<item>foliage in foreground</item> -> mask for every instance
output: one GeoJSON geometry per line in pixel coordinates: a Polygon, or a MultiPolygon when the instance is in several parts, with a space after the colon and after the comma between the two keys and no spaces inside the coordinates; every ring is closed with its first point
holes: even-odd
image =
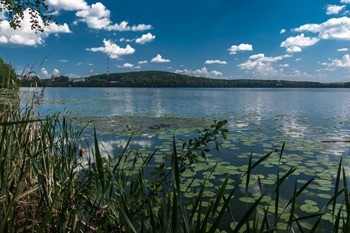
{"type": "Polygon", "coordinates": [[[1,89],[16,89],[18,88],[17,81],[17,76],[15,70],[12,66],[11,64],[7,63],[1,58],[0,57],[0,96],[2,91],[1,89]]]}
{"type": "MultiPolygon", "coordinates": [[[[196,196],[190,199],[184,197],[196,178],[184,187],[182,173],[196,165],[196,161],[206,156],[209,147],[220,147],[219,135],[225,138],[225,121],[218,122],[200,132],[198,137],[184,142],[181,149],[173,139],[171,156],[160,165],[153,162],[156,152],[146,155],[128,149],[129,141],[121,153],[112,157],[101,154],[100,145],[95,131],[93,145],[85,155],[80,146],[86,144],[82,140],[81,131],[74,130],[66,120],[57,115],[43,119],[33,120],[31,107],[24,111],[12,110],[9,114],[2,117],[0,135],[0,232],[20,231],[49,232],[94,232],[98,231],[113,232],[217,232],[230,229],[234,232],[252,231],[257,232],[321,232],[320,223],[326,209],[330,207],[333,220],[333,232],[348,232],[350,206],[347,182],[344,169],[340,161],[333,195],[325,207],[317,213],[301,216],[297,215],[298,198],[305,192],[312,180],[298,187],[296,180],[291,198],[281,207],[280,193],[282,185],[296,169],[292,168],[284,174],[277,172],[277,178],[270,193],[263,188],[258,177],[260,193],[244,211],[235,208],[236,201],[234,197],[243,183],[247,194],[253,171],[263,162],[272,155],[272,151],[256,161],[250,156],[247,170],[241,177],[242,184],[233,187],[229,186],[230,177],[224,178],[222,183],[218,186],[214,197],[206,197],[206,178],[197,189],[196,196]],[[262,200],[269,195],[273,195],[269,203],[262,206],[262,200]],[[312,225],[305,229],[305,221],[311,221],[312,225]],[[281,215],[288,215],[287,220],[283,220],[281,215]]],[[[283,147],[278,157],[283,155],[283,147]]]]}

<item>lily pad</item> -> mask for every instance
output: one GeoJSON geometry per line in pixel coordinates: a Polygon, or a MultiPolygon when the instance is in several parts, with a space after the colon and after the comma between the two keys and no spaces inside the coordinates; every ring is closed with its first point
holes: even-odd
{"type": "Polygon", "coordinates": [[[308,204],[304,204],[300,206],[300,208],[303,212],[308,213],[315,213],[319,212],[319,208],[317,206],[308,204]]]}

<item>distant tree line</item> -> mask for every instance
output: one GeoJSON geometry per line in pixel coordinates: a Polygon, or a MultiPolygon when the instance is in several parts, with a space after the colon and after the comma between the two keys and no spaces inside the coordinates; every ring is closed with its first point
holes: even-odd
{"type": "Polygon", "coordinates": [[[227,88],[247,87],[252,88],[256,87],[271,88],[343,88],[350,87],[350,82],[338,83],[322,83],[318,82],[296,81],[274,80],[237,79],[233,80],[217,79],[212,79],[200,77],[194,77],[175,73],[160,71],[142,71],[138,72],[119,73],[95,75],[87,78],[75,79],[69,79],[68,77],[64,76],[55,77],[50,79],[40,79],[36,77],[32,77],[29,79],[21,79],[21,86],[26,87],[36,85],[43,87],[125,87],[176,87],[227,88]]]}

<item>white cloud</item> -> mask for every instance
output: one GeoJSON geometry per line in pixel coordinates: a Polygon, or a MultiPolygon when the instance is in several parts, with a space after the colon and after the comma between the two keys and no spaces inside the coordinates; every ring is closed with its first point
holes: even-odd
{"type": "Polygon", "coordinates": [[[150,33],[146,33],[148,34],[144,34],[139,38],[137,38],[135,42],[142,45],[149,42],[153,41],[156,37],[150,33]]]}
{"type": "Polygon", "coordinates": [[[258,54],[252,55],[248,58],[250,59],[254,59],[252,60],[257,59],[262,59],[266,56],[262,53],[258,54]]]}
{"type": "Polygon", "coordinates": [[[345,5],[341,6],[337,5],[328,5],[326,10],[326,14],[328,15],[337,14],[345,8],[345,5]]]}
{"type": "Polygon", "coordinates": [[[261,53],[260,54],[256,54],[249,57],[249,60],[245,62],[238,65],[239,68],[243,70],[249,70],[253,71],[253,74],[256,74],[264,76],[275,76],[279,73],[274,67],[274,63],[276,63],[286,58],[288,58],[292,56],[288,54],[280,56],[272,57],[266,57],[265,54],[261,53]]]}
{"type": "Polygon", "coordinates": [[[191,75],[193,72],[193,71],[186,69],[178,69],[174,71],[176,72],[175,73],[183,74],[187,75],[191,75]]]}
{"type": "Polygon", "coordinates": [[[40,75],[39,73],[40,78],[44,78],[46,79],[52,77],[50,76],[54,76],[55,77],[60,75],[60,71],[59,70],[55,68],[51,73],[50,75],[49,71],[44,67],[42,67],[40,71],[40,75]]]}
{"type": "Polygon", "coordinates": [[[132,68],[135,66],[133,64],[129,63],[124,63],[122,67],[125,68],[132,68]]]}
{"type": "Polygon", "coordinates": [[[41,70],[41,72],[44,76],[46,79],[49,75],[49,74],[46,68],[42,67],[41,70]]]}
{"type": "Polygon", "coordinates": [[[339,2],[346,4],[350,4],[350,0],[342,0],[339,2]]]}
{"type": "Polygon", "coordinates": [[[52,73],[50,74],[53,76],[59,76],[60,75],[60,71],[58,69],[54,69],[52,73]]]}
{"type": "Polygon", "coordinates": [[[348,48],[341,48],[336,50],[339,52],[344,52],[348,51],[348,48]]]}
{"type": "Polygon", "coordinates": [[[283,34],[287,31],[285,29],[281,29],[280,32],[280,34],[283,34]]]}
{"type": "Polygon", "coordinates": [[[70,62],[69,61],[68,59],[60,59],[59,62],[66,63],[70,62]]]}
{"type": "Polygon", "coordinates": [[[240,51],[251,51],[253,50],[253,46],[249,44],[239,44],[241,45],[236,46],[238,45],[233,45],[229,48],[230,54],[235,54],[240,51]]]}
{"type": "Polygon", "coordinates": [[[142,60],[144,61],[139,61],[138,64],[145,64],[149,62],[146,60],[142,60]]]}
{"type": "Polygon", "coordinates": [[[330,19],[323,23],[319,24],[306,24],[299,27],[300,28],[293,29],[293,31],[299,32],[306,31],[314,33],[318,33],[318,38],[323,39],[333,39],[346,40],[350,40],[350,18],[345,16],[344,17],[338,18],[334,18],[330,19]]]}
{"type": "Polygon", "coordinates": [[[88,8],[88,4],[83,0],[46,0],[46,2],[49,7],[49,9],[60,10],[72,11],[86,9],[88,8]]]}
{"type": "Polygon", "coordinates": [[[349,54],[345,54],[342,59],[338,60],[340,59],[336,59],[332,60],[331,64],[330,65],[330,66],[339,67],[350,67],[350,56],[349,54]]]}
{"type": "Polygon", "coordinates": [[[94,4],[93,4],[87,8],[79,11],[76,14],[76,16],[82,18],[78,21],[85,22],[88,26],[89,28],[96,29],[105,29],[111,24],[110,17],[110,12],[102,3],[98,2],[94,4]]]}
{"type": "Polygon", "coordinates": [[[162,57],[159,53],[156,57],[152,58],[151,62],[156,63],[164,63],[171,62],[169,61],[171,60],[167,59],[162,58],[162,57]]]}
{"type": "Polygon", "coordinates": [[[51,22],[45,26],[42,20],[38,14],[37,17],[38,23],[45,32],[37,32],[30,27],[32,26],[31,19],[31,13],[27,8],[23,13],[24,17],[20,24],[20,27],[15,30],[10,27],[10,23],[8,20],[4,20],[0,21],[0,43],[7,44],[13,44],[29,46],[33,46],[42,45],[45,41],[45,40],[50,34],[69,33],[71,32],[67,24],[59,25],[55,23],[51,22]]]}
{"type": "Polygon", "coordinates": [[[128,45],[124,48],[122,48],[115,44],[113,41],[104,39],[103,41],[104,47],[90,48],[85,49],[88,51],[95,52],[102,52],[107,54],[110,58],[115,59],[120,57],[120,56],[133,54],[135,51],[136,50],[129,45],[128,45]]]}
{"type": "Polygon", "coordinates": [[[304,34],[302,34],[297,36],[288,38],[283,42],[282,42],[280,46],[283,47],[285,47],[289,53],[301,52],[303,47],[306,47],[311,46],[317,43],[319,40],[318,38],[306,37],[305,38],[304,34]]]}
{"type": "Polygon", "coordinates": [[[285,67],[285,68],[289,67],[289,64],[280,64],[279,67],[285,67]]]}
{"type": "Polygon", "coordinates": [[[123,21],[119,24],[109,25],[108,26],[106,29],[110,31],[143,31],[152,29],[152,27],[151,25],[141,24],[137,25],[129,26],[127,21],[123,21]]]}
{"type": "Polygon", "coordinates": [[[204,64],[227,64],[227,62],[226,61],[216,60],[206,60],[204,64]]]}
{"type": "Polygon", "coordinates": [[[223,76],[223,73],[219,71],[216,70],[210,71],[205,67],[201,68],[194,71],[186,69],[181,70],[179,69],[174,72],[177,73],[188,75],[193,75],[199,77],[205,77],[216,78],[220,76],[223,76]]]}
{"type": "Polygon", "coordinates": [[[211,74],[215,75],[216,76],[222,76],[223,74],[224,73],[214,70],[210,72],[212,73],[211,74]]]}
{"type": "Polygon", "coordinates": [[[206,67],[201,68],[203,69],[198,69],[192,73],[196,74],[194,75],[202,76],[210,74],[209,73],[206,67]]]}
{"type": "Polygon", "coordinates": [[[112,24],[114,23],[110,20],[110,10],[105,7],[100,1],[96,3],[88,6],[84,0],[80,0],[76,3],[72,3],[77,0],[49,0],[54,2],[58,2],[60,6],[68,6],[72,9],[73,9],[72,5],[76,5],[75,9],[80,11],[76,11],[76,16],[79,18],[78,21],[86,23],[89,28],[96,29],[102,29],[110,31],[141,31],[153,29],[151,25],[142,24],[134,25],[130,26],[127,21],[123,21],[119,23],[112,24]]]}
{"type": "Polygon", "coordinates": [[[129,43],[135,41],[135,39],[131,39],[121,38],[118,40],[121,42],[125,42],[129,43]]]}

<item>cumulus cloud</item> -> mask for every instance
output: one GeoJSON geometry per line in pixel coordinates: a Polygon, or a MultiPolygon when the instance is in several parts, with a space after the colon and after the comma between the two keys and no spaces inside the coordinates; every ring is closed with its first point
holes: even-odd
{"type": "Polygon", "coordinates": [[[129,63],[124,63],[122,67],[125,68],[132,68],[135,66],[133,64],[129,63]]]}
{"type": "Polygon", "coordinates": [[[101,52],[107,54],[110,58],[115,59],[120,57],[120,56],[133,54],[135,51],[136,50],[129,45],[128,45],[124,48],[122,48],[113,42],[114,41],[104,39],[103,41],[104,47],[90,48],[85,49],[88,51],[95,52],[101,52]]]}
{"type": "Polygon", "coordinates": [[[348,51],[348,48],[341,48],[336,50],[339,52],[344,52],[348,51]]]}
{"type": "Polygon", "coordinates": [[[149,62],[146,60],[142,60],[144,61],[139,61],[138,64],[145,64],[149,62]]]}
{"type": "Polygon", "coordinates": [[[216,60],[207,60],[206,59],[205,64],[227,64],[227,62],[226,61],[216,60]]]}
{"type": "Polygon", "coordinates": [[[241,45],[236,46],[238,45],[233,45],[229,48],[230,54],[235,54],[240,51],[251,51],[253,50],[253,46],[249,44],[239,44],[241,45]]]}
{"type": "Polygon", "coordinates": [[[109,25],[108,26],[106,29],[110,31],[143,31],[152,29],[152,26],[150,25],[142,24],[134,25],[130,26],[127,21],[123,21],[119,24],[109,25]]]}
{"type": "Polygon", "coordinates": [[[317,43],[319,40],[318,38],[306,37],[305,38],[304,34],[302,34],[297,36],[288,38],[283,42],[282,42],[280,46],[283,47],[285,47],[289,53],[301,52],[303,47],[306,47],[311,46],[317,43]]]}
{"type": "Polygon", "coordinates": [[[49,75],[48,70],[46,68],[42,67],[41,69],[41,73],[45,76],[43,77],[48,77],[49,75]]]}
{"type": "Polygon", "coordinates": [[[223,73],[219,71],[216,70],[210,71],[205,67],[203,67],[203,68],[195,70],[181,69],[176,70],[175,73],[178,73],[187,75],[191,75],[199,77],[205,77],[216,78],[224,75],[223,74],[223,73]]]}
{"type": "Polygon", "coordinates": [[[211,71],[211,75],[212,74],[216,76],[222,76],[223,74],[223,73],[216,70],[212,70],[214,71],[211,71]]]}
{"type": "Polygon", "coordinates": [[[130,26],[127,21],[122,21],[120,24],[116,23],[114,25],[110,19],[110,11],[100,2],[96,3],[88,6],[76,12],[76,16],[78,17],[80,22],[86,23],[89,28],[96,29],[102,29],[110,31],[141,31],[153,29],[151,25],[142,24],[130,26]]]}
{"type": "Polygon", "coordinates": [[[58,69],[54,69],[51,75],[54,76],[59,76],[60,75],[60,71],[58,69]]]}
{"type": "Polygon", "coordinates": [[[280,34],[283,34],[287,31],[285,29],[281,29],[280,32],[280,34]]]}
{"type": "Polygon", "coordinates": [[[129,43],[135,41],[135,39],[131,39],[121,38],[118,40],[121,42],[128,42],[129,43]]]}
{"type": "Polygon", "coordinates": [[[279,67],[284,67],[285,68],[289,67],[289,64],[280,64],[279,67]]]}
{"type": "Polygon", "coordinates": [[[45,79],[49,78],[53,76],[54,77],[56,77],[60,75],[60,71],[59,70],[55,68],[51,73],[50,75],[49,71],[44,67],[42,67],[39,74],[40,78],[45,78],[45,79]]]}
{"type": "Polygon", "coordinates": [[[74,11],[78,10],[87,9],[88,8],[88,4],[83,0],[46,0],[46,2],[49,7],[49,9],[59,10],[74,11]]]}
{"type": "Polygon", "coordinates": [[[153,41],[156,37],[150,33],[146,33],[148,34],[143,34],[141,37],[136,39],[135,42],[142,45],[149,42],[153,41]]]}
{"type": "Polygon", "coordinates": [[[209,73],[206,67],[201,68],[203,69],[198,69],[193,72],[195,75],[202,76],[207,75],[209,73]]]}
{"type": "Polygon", "coordinates": [[[346,40],[350,40],[350,18],[345,16],[344,17],[338,18],[334,18],[330,19],[323,23],[319,24],[307,24],[303,25],[298,28],[294,29],[293,30],[297,32],[301,32],[305,31],[307,32],[318,33],[318,38],[323,39],[333,39],[346,40]]]}
{"type": "Polygon", "coordinates": [[[339,2],[346,4],[350,4],[350,0],[342,0],[339,2]]]}
{"type": "Polygon", "coordinates": [[[5,19],[0,21],[0,43],[5,44],[12,44],[28,46],[33,46],[42,45],[47,37],[52,34],[67,33],[71,32],[67,24],[60,25],[52,22],[45,26],[42,20],[38,14],[38,23],[42,28],[44,32],[37,32],[30,27],[32,26],[31,19],[31,15],[36,13],[30,12],[28,8],[23,12],[24,16],[20,24],[22,26],[15,30],[10,27],[10,22],[5,19]]]}
{"type": "Polygon", "coordinates": [[[171,61],[168,59],[166,59],[162,58],[162,57],[159,53],[156,57],[152,58],[151,62],[156,63],[167,63],[171,61]]]}
{"type": "Polygon", "coordinates": [[[278,74],[278,72],[274,67],[274,63],[276,63],[286,58],[288,58],[292,56],[288,54],[274,57],[266,57],[265,54],[261,53],[260,54],[256,54],[249,57],[248,61],[238,65],[239,68],[243,70],[252,70],[254,74],[258,74],[263,76],[267,76],[271,75],[273,76],[278,74]]]}
{"type": "Polygon", "coordinates": [[[88,26],[89,28],[96,29],[104,29],[108,27],[112,22],[110,20],[110,12],[102,3],[98,2],[89,6],[85,9],[81,10],[76,13],[76,16],[80,18],[80,20],[78,21],[85,22],[88,26]]]}
{"type": "Polygon", "coordinates": [[[330,65],[330,66],[339,67],[350,67],[350,56],[349,54],[345,54],[342,59],[338,60],[340,59],[336,59],[332,60],[331,64],[330,65]]]}
{"type": "Polygon", "coordinates": [[[345,5],[340,6],[338,5],[328,5],[326,9],[326,14],[328,15],[337,14],[345,8],[345,5]]]}

